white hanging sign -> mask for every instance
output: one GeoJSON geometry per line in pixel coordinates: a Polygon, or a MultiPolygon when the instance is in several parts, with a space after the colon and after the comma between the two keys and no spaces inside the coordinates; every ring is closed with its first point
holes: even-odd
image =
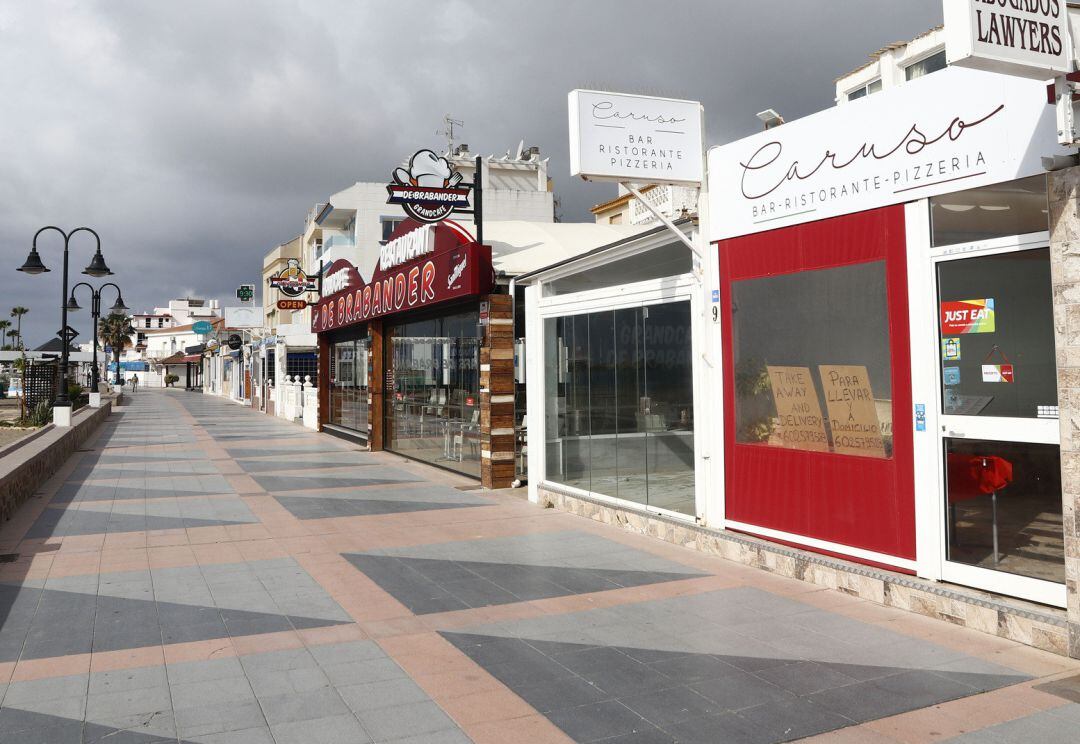
{"type": "Polygon", "coordinates": [[[670,184],[701,185],[703,166],[702,109],[700,102],[586,90],[574,90],[568,96],[571,175],[597,181],[631,182],[637,184],[670,184]]]}

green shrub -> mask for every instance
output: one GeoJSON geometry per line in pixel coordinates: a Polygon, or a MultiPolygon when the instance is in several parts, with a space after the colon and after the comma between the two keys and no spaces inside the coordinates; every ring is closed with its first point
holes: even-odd
{"type": "Polygon", "coordinates": [[[43,426],[51,422],[53,413],[51,401],[40,401],[27,416],[27,423],[32,426],[39,427],[43,426]]]}

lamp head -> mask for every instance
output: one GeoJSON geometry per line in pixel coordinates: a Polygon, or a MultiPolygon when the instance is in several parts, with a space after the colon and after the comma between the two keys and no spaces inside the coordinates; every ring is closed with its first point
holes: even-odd
{"type": "Polygon", "coordinates": [[[101,277],[110,275],[113,273],[106,264],[99,249],[93,257],[91,262],[82,273],[94,277],[101,277]]]}
{"type": "Polygon", "coordinates": [[[82,308],[78,303],[73,293],[69,298],[66,304],[66,309],[70,312],[78,311],[82,308]]]}
{"type": "Polygon", "coordinates": [[[110,312],[114,314],[122,314],[126,313],[130,309],[124,303],[122,297],[118,296],[118,297],[114,305],[110,308],[110,312]]]}
{"type": "Polygon", "coordinates": [[[51,271],[42,263],[39,253],[36,248],[32,248],[26,260],[22,266],[16,270],[33,275],[51,271]]]}

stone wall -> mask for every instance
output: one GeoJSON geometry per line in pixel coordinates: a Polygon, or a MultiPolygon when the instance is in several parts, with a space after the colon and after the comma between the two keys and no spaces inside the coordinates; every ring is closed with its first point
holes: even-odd
{"type": "Polygon", "coordinates": [[[1053,290],[1060,424],[1064,531],[1070,655],[1080,659],[1080,533],[1080,213],[1080,166],[1050,173],[1048,186],[1051,241],[1050,247],[1053,290]]]}
{"type": "Polygon", "coordinates": [[[99,409],[85,407],[74,413],[71,427],[49,427],[39,435],[12,450],[0,459],[0,518],[7,521],[23,503],[40,488],[97,429],[112,411],[112,400],[104,401],[99,409]]]}
{"type": "Polygon", "coordinates": [[[581,516],[780,575],[836,590],[870,601],[974,629],[1062,655],[1069,654],[1069,638],[1065,612],[963,588],[940,584],[772,543],[746,535],[703,527],[695,524],[619,506],[572,492],[544,482],[539,488],[540,503],[581,516]]]}

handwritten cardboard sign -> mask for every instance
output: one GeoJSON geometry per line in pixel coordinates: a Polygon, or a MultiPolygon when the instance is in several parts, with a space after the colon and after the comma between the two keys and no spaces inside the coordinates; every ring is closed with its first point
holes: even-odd
{"type": "Polygon", "coordinates": [[[858,365],[819,365],[819,372],[825,396],[829,423],[833,440],[833,453],[846,454],[881,457],[886,457],[884,442],[866,367],[858,365]]]}
{"type": "Polygon", "coordinates": [[[829,452],[829,444],[817,394],[814,388],[811,371],[808,367],[768,366],[767,371],[777,414],[777,432],[785,447],[799,450],[829,452]]]}

